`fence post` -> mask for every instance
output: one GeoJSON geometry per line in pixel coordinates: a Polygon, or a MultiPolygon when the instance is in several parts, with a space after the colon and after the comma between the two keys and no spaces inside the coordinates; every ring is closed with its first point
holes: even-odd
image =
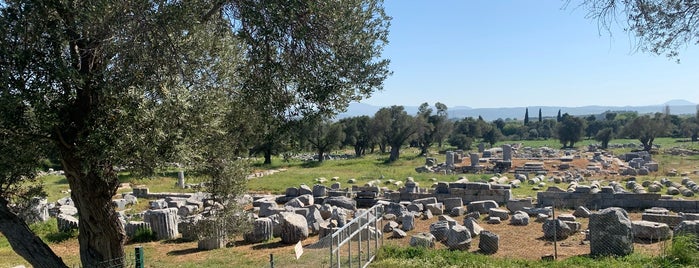
{"type": "Polygon", "coordinates": [[[142,246],[138,246],[136,247],[135,248],[135,268],[144,268],[144,259],[145,259],[144,255],[144,251],[142,246]]]}
{"type": "Polygon", "coordinates": [[[273,268],[274,268],[274,259],[273,254],[270,253],[270,267],[273,268]]]}

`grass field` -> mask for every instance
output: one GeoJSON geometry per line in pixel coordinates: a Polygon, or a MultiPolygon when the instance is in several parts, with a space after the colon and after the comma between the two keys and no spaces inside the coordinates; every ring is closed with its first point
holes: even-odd
{"type": "MultiPolygon", "coordinates": [[[[390,180],[404,180],[408,177],[412,177],[423,187],[428,187],[435,181],[454,181],[464,175],[471,181],[485,181],[493,175],[486,174],[461,174],[449,175],[416,173],[414,169],[424,164],[424,157],[417,157],[418,150],[414,148],[406,148],[401,151],[401,159],[395,163],[385,164],[388,155],[374,154],[355,159],[330,161],[322,163],[306,163],[296,160],[285,162],[279,158],[274,158],[272,165],[262,165],[260,160],[253,165],[255,170],[285,169],[285,171],[262,177],[249,179],[247,187],[249,191],[257,193],[283,193],[287,187],[297,187],[301,184],[314,185],[317,179],[323,177],[327,179],[326,186],[332,184],[331,177],[337,177],[343,188],[350,186],[348,179],[356,179],[355,185],[363,185],[368,181],[381,180],[381,185],[395,190],[397,186],[385,183],[390,180]]],[[[383,249],[380,260],[372,267],[569,267],[642,267],[651,264],[666,265],[668,260],[660,260],[655,257],[637,254],[621,259],[591,259],[584,257],[574,257],[563,261],[552,263],[528,260],[494,259],[483,255],[444,251],[428,251],[414,252],[409,248],[390,248],[383,249]],[[417,254],[422,257],[407,258],[405,254],[417,254]]],[[[196,243],[182,243],[152,242],[143,244],[147,256],[154,256],[147,261],[148,267],[262,267],[268,265],[268,257],[247,254],[246,248],[253,251],[259,249],[252,246],[201,252],[196,250],[196,243]]],[[[55,227],[55,220],[31,227],[70,265],[77,265],[79,260],[76,234],[60,234],[55,227]]],[[[151,192],[174,192],[193,191],[175,187],[176,172],[170,170],[149,178],[139,178],[126,173],[120,174],[120,181],[134,185],[147,185],[151,192]]],[[[654,155],[654,159],[660,163],[661,171],[650,176],[638,177],[639,180],[659,180],[670,169],[685,171],[699,170],[699,156],[684,156],[654,155]]],[[[42,178],[50,202],[69,195],[67,181],[63,176],[51,175],[42,178]]],[[[11,267],[22,264],[27,265],[22,259],[13,252],[6,239],[0,235],[0,267],[11,267]]],[[[667,138],[655,140],[662,148],[679,147],[695,149],[699,148],[697,143],[680,142],[667,138]]],[[[536,196],[533,185],[524,184],[521,188],[513,189],[513,195],[517,197],[536,196]]],[[[522,141],[524,146],[547,146],[558,149],[560,145],[555,139],[545,141],[522,141]]],[[[610,144],[639,143],[634,140],[614,140],[610,144]]],[[[201,178],[187,176],[188,183],[200,182],[201,178]]],[[[576,144],[581,148],[595,142],[587,140],[576,144]]],[[[444,161],[444,155],[435,154],[430,157],[436,157],[440,163],[444,161]]],[[[127,245],[127,252],[133,252],[134,245],[127,245]]],[[[142,209],[147,202],[142,201],[136,209],[142,209]]],[[[615,152],[622,153],[627,149],[616,149],[615,152]]],[[[679,181],[679,176],[671,179],[679,181]]],[[[127,188],[120,192],[131,191],[127,188]]],[[[272,242],[270,248],[276,248],[272,242]]]]}

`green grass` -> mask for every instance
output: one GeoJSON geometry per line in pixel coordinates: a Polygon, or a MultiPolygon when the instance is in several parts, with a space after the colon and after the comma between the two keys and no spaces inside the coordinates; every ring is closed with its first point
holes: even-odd
{"type": "MultiPolygon", "coordinates": [[[[288,187],[297,187],[301,184],[306,184],[310,186],[316,183],[315,178],[327,178],[326,186],[335,183],[330,179],[337,176],[342,188],[352,186],[346,182],[350,179],[356,179],[355,185],[363,186],[367,182],[378,179],[382,182],[380,186],[392,189],[397,189],[395,185],[385,184],[389,179],[404,181],[408,177],[412,177],[423,187],[429,187],[433,183],[429,178],[435,178],[439,181],[454,181],[464,174],[444,175],[436,174],[416,173],[414,168],[424,165],[425,158],[415,156],[419,153],[416,148],[407,148],[401,151],[401,159],[393,163],[384,163],[389,155],[375,154],[353,159],[332,161],[325,161],[321,164],[315,163],[294,163],[284,166],[274,161],[272,165],[277,168],[286,168],[286,171],[249,180],[248,187],[251,191],[281,193],[288,187]]],[[[263,169],[267,167],[259,164],[257,168],[263,169]]],[[[443,157],[436,156],[439,161],[444,161],[443,157]]]]}
{"type": "Polygon", "coordinates": [[[415,268],[430,267],[440,268],[449,267],[567,267],[598,267],[602,268],[615,267],[666,267],[667,262],[663,259],[637,254],[632,254],[628,256],[619,258],[605,257],[607,258],[592,258],[585,256],[578,256],[559,261],[520,260],[500,258],[460,251],[441,250],[409,247],[384,246],[379,250],[376,261],[369,266],[379,268],[387,267],[415,268]]]}
{"type": "MultiPolygon", "coordinates": [[[[331,178],[338,176],[342,187],[352,187],[346,180],[353,178],[357,180],[356,185],[363,185],[369,181],[379,179],[383,182],[379,186],[397,189],[394,185],[384,183],[390,179],[403,181],[408,177],[412,177],[423,187],[429,188],[433,182],[431,178],[441,181],[454,181],[462,176],[468,177],[470,181],[482,181],[494,176],[490,174],[460,174],[448,175],[416,173],[414,169],[424,164],[425,157],[418,157],[418,148],[402,148],[400,160],[394,163],[386,163],[387,154],[373,154],[360,158],[346,160],[326,161],[322,163],[293,160],[286,162],[279,158],[274,158],[271,165],[262,165],[262,158],[253,163],[253,169],[262,170],[284,168],[286,171],[262,177],[250,179],[247,186],[250,191],[281,193],[288,187],[297,187],[301,184],[312,185],[316,183],[315,178],[323,177],[327,179],[326,186],[332,184],[331,178]]],[[[696,256],[680,250],[685,247],[677,247],[674,253],[668,251],[665,258],[647,256],[636,254],[622,258],[591,259],[583,256],[575,257],[553,263],[537,261],[500,259],[489,256],[462,252],[418,250],[406,248],[387,248],[382,249],[379,260],[371,267],[645,267],[675,267],[690,260],[685,256],[696,256]]],[[[204,253],[187,249],[177,249],[168,255],[204,254],[200,260],[173,261],[168,258],[147,257],[147,264],[152,267],[220,267],[224,266],[247,267],[258,267],[268,265],[268,260],[251,259],[245,253],[235,248],[209,251],[204,253]]],[[[180,189],[175,186],[177,174],[173,169],[158,173],[153,177],[143,178],[127,173],[120,173],[119,178],[121,182],[148,186],[151,192],[191,192],[195,189],[180,189]]],[[[684,172],[699,169],[699,156],[685,156],[653,155],[654,159],[660,163],[661,171],[651,176],[638,177],[639,182],[646,179],[657,180],[663,177],[666,171],[674,168],[684,172]]],[[[46,223],[32,226],[42,239],[50,244],[71,243],[76,244],[75,233],[61,233],[56,230],[55,218],[46,223]]],[[[50,203],[67,195],[68,185],[64,176],[47,176],[42,178],[50,203]]],[[[13,252],[6,239],[0,235],[0,267],[10,267],[26,263],[13,252]]],[[[535,186],[524,183],[521,188],[513,189],[513,197],[536,197],[536,191],[531,189],[535,186]]],[[[691,148],[692,144],[677,142],[673,139],[665,138],[655,141],[663,148],[677,147],[691,148]]],[[[546,141],[524,141],[524,146],[548,146],[552,148],[560,148],[560,144],[553,140],[546,141]]],[[[155,252],[160,250],[161,244],[167,242],[152,242],[144,244],[147,256],[158,256],[155,252]]],[[[201,177],[192,176],[186,173],[188,184],[203,181],[201,177]]],[[[139,204],[131,209],[136,210],[145,209],[148,204],[147,200],[139,200],[139,204]]],[[[71,264],[79,262],[79,255],[63,256],[71,264]]],[[[637,140],[614,140],[611,144],[633,142],[637,144],[637,140]]],[[[437,158],[439,162],[445,161],[443,154],[429,156],[437,158]]],[[[126,250],[132,253],[134,244],[129,244],[126,250]]],[[[682,177],[676,176],[669,179],[679,182],[682,177]]],[[[285,263],[284,256],[279,256],[280,264],[285,263]]],[[[581,146],[595,141],[586,141],[577,144],[581,146]]],[[[615,149],[615,153],[623,153],[625,149],[615,149]]],[[[432,152],[439,151],[433,147],[432,152]]]]}
{"type": "Polygon", "coordinates": [[[62,232],[58,230],[56,218],[51,218],[47,221],[33,224],[29,227],[34,233],[45,241],[49,243],[59,243],[70,239],[77,238],[78,230],[72,230],[68,232],[62,232]]]}

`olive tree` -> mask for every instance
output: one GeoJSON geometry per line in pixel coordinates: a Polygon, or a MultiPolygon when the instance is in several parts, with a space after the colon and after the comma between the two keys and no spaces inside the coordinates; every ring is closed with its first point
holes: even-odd
{"type": "MultiPolygon", "coordinates": [[[[625,23],[624,29],[637,37],[637,48],[658,55],[665,55],[676,60],[679,56],[679,50],[683,48],[688,44],[699,44],[699,30],[697,26],[699,22],[699,16],[695,16],[699,11],[699,4],[695,1],[634,0],[633,0],[583,0],[577,3],[588,11],[587,17],[598,20],[598,25],[606,30],[610,30],[613,24],[618,22],[625,23]]],[[[567,5],[573,1],[567,0],[567,5]]]]}
{"type": "MultiPolygon", "coordinates": [[[[232,141],[235,148],[247,139],[217,139],[212,137],[241,137],[241,127],[224,123],[228,120],[246,126],[256,119],[303,113],[332,113],[380,88],[386,76],[388,61],[379,58],[386,39],[389,18],[384,14],[381,1],[359,0],[333,1],[291,1],[284,3],[273,1],[53,1],[19,0],[0,2],[0,98],[3,105],[0,130],[24,149],[48,142],[59,157],[80,216],[79,234],[80,256],[83,267],[122,266],[126,236],[110,201],[119,184],[115,166],[128,165],[135,169],[147,171],[159,163],[178,162],[204,169],[214,179],[231,182],[239,180],[229,174],[243,171],[227,166],[236,159],[230,154],[205,150],[224,147],[219,142],[232,141]]],[[[65,266],[60,260],[42,255],[21,255],[37,267],[65,266]],[[40,265],[39,258],[52,261],[53,265],[40,265]]],[[[8,158],[10,150],[2,150],[3,155],[16,163],[30,163],[21,158],[8,158]]],[[[20,176],[31,175],[26,169],[11,169],[20,176]]],[[[9,243],[33,243],[35,247],[42,241],[30,240],[9,243]]],[[[10,241],[18,237],[5,235],[10,241]]]]}

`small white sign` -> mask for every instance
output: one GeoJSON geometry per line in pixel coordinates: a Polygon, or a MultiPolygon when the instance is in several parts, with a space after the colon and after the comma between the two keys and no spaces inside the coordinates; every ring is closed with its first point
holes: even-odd
{"type": "Polygon", "coordinates": [[[303,247],[301,241],[300,241],[295,245],[294,252],[295,250],[296,259],[298,260],[303,253],[303,247]]]}

